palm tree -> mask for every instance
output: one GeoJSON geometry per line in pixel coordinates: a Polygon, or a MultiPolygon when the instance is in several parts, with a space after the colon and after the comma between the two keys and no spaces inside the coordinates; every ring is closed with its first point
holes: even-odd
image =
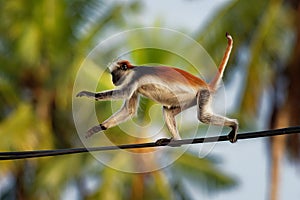
{"type": "MultiPolygon", "coordinates": [[[[265,128],[275,128],[299,125],[299,94],[297,73],[299,69],[299,3],[295,1],[270,0],[270,1],[253,1],[250,7],[246,1],[233,1],[219,11],[211,22],[209,22],[203,32],[198,33],[198,39],[200,42],[207,43],[207,48],[212,55],[220,56],[218,51],[219,35],[224,33],[225,31],[232,32],[236,39],[235,46],[235,54],[239,55],[231,61],[236,68],[240,68],[247,77],[243,83],[237,83],[244,86],[240,90],[243,94],[240,100],[240,107],[237,111],[242,122],[242,127],[251,127],[257,123],[260,114],[262,98],[270,99],[269,104],[270,113],[265,123],[265,128]]],[[[275,137],[270,140],[272,169],[270,183],[270,199],[274,200],[278,198],[280,165],[284,152],[293,160],[299,160],[299,135],[296,135],[275,137]]]]}
{"type": "MultiPolygon", "coordinates": [[[[294,14],[293,19],[294,23],[293,23],[295,35],[295,44],[292,50],[291,56],[289,60],[285,63],[282,73],[277,72],[275,79],[280,80],[285,80],[290,83],[286,83],[285,87],[281,87],[279,83],[274,82],[274,87],[275,89],[274,96],[286,92],[286,97],[282,103],[277,96],[277,101],[275,101],[273,110],[271,123],[271,127],[275,128],[280,127],[296,126],[300,124],[300,109],[298,103],[300,96],[299,90],[296,86],[300,83],[297,77],[297,73],[299,73],[300,56],[300,32],[299,25],[300,19],[299,2],[290,1],[291,10],[294,14]]],[[[270,190],[270,199],[274,200],[278,199],[280,174],[281,170],[280,164],[283,159],[283,155],[286,150],[288,155],[291,160],[299,162],[300,158],[300,147],[299,149],[300,139],[299,134],[295,134],[287,136],[273,138],[271,141],[271,146],[273,165],[273,169],[271,179],[272,184],[270,190]]]]}
{"type": "MultiPolygon", "coordinates": [[[[1,64],[0,85],[0,135],[2,139],[0,143],[1,149],[6,151],[40,149],[64,148],[80,146],[81,142],[75,133],[71,112],[72,88],[76,73],[82,60],[91,48],[97,43],[97,39],[105,36],[109,30],[118,30],[125,26],[124,15],[138,10],[140,4],[134,1],[125,6],[121,4],[114,4],[99,0],[85,1],[76,0],[72,1],[27,1],[0,1],[0,14],[1,18],[0,27],[0,60],[1,64]]],[[[124,173],[99,164],[90,155],[77,155],[18,161],[1,163],[1,176],[9,179],[8,184],[1,191],[0,195],[1,199],[59,199],[73,192],[79,199],[94,199],[100,197],[115,199],[140,199],[141,197],[150,199],[157,198],[172,199],[173,197],[188,198],[188,193],[180,177],[184,176],[193,177],[194,183],[201,183],[212,190],[227,188],[235,184],[231,177],[221,172],[214,164],[214,159],[200,159],[190,151],[181,156],[173,167],[153,172],[137,174],[124,173]]],[[[148,111],[153,103],[142,99],[143,109],[139,109],[140,123],[147,121],[147,116],[143,113],[148,111]]],[[[106,133],[114,132],[111,137],[112,141],[122,142],[130,139],[123,137],[124,133],[120,129],[116,128],[106,133]]],[[[118,152],[110,161],[121,167],[129,163],[118,152]]],[[[101,108],[103,115],[109,115],[105,102],[101,108]]],[[[162,56],[158,63],[168,59],[162,56]]],[[[100,84],[99,88],[109,86],[100,84]]]]}
{"type": "MultiPolygon", "coordinates": [[[[1,58],[1,107],[1,123],[0,134],[3,138],[8,136],[6,140],[1,140],[1,150],[23,150],[66,147],[76,146],[80,143],[76,136],[71,115],[71,98],[74,75],[84,55],[94,44],[96,38],[101,36],[107,24],[111,27],[120,27],[123,21],[121,16],[122,8],[121,4],[109,4],[102,1],[91,1],[87,2],[79,1],[16,1],[0,1],[1,16],[4,20],[0,23],[1,58]]],[[[39,197],[48,196],[52,199],[57,199],[67,182],[79,180],[77,173],[81,163],[88,157],[84,156],[77,157],[55,158],[41,160],[12,162],[1,165],[2,173],[12,175],[10,179],[11,184],[6,194],[0,195],[22,199],[30,199],[39,197]],[[68,169],[68,163],[72,163],[72,170],[68,169]],[[27,178],[28,170],[32,174],[31,178],[27,178]],[[16,195],[12,191],[17,191],[16,195]]]]}

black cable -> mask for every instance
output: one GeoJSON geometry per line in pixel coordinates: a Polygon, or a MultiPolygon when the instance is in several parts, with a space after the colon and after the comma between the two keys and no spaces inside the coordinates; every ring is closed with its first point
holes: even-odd
{"type": "MultiPolygon", "coordinates": [[[[12,160],[28,158],[44,157],[49,156],[54,156],[71,154],[75,154],[87,152],[106,151],[122,149],[150,148],[162,146],[178,147],[178,146],[190,144],[205,143],[227,141],[229,140],[227,136],[215,136],[211,137],[190,139],[186,139],[171,141],[171,143],[169,139],[162,139],[155,142],[144,143],[136,144],[127,144],[116,146],[91,147],[89,148],[74,148],[51,150],[45,150],[27,151],[5,152],[0,152],[0,160],[12,160]]],[[[281,135],[288,134],[300,133],[300,125],[295,127],[291,127],[279,129],[251,132],[241,133],[237,135],[237,139],[239,140],[266,137],[281,135]]]]}

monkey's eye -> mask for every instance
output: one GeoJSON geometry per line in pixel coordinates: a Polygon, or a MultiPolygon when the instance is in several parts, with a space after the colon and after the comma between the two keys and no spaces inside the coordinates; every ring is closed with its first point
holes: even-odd
{"type": "Polygon", "coordinates": [[[127,70],[128,67],[127,64],[121,64],[121,67],[120,65],[121,70],[127,70]]]}

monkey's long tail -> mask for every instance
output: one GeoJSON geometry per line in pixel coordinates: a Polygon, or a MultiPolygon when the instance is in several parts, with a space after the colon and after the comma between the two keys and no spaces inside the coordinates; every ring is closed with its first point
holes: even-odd
{"type": "Polygon", "coordinates": [[[213,79],[209,84],[210,88],[212,91],[216,91],[223,76],[224,71],[228,62],[233,45],[233,40],[230,34],[228,33],[226,33],[226,37],[228,41],[228,46],[227,44],[226,50],[224,54],[221,62],[219,66],[218,71],[214,78],[213,79]]]}

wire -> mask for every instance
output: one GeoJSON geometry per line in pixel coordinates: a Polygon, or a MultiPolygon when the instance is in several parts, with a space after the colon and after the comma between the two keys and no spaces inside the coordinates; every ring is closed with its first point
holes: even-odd
{"type": "MultiPolygon", "coordinates": [[[[51,156],[55,156],[62,155],[83,153],[88,152],[109,151],[113,150],[126,149],[151,148],[163,146],[178,147],[184,145],[202,143],[220,142],[229,140],[228,136],[214,136],[212,137],[207,137],[190,139],[186,139],[171,141],[165,138],[159,140],[155,142],[144,143],[132,144],[127,144],[115,146],[110,146],[82,148],[73,148],[50,150],[23,151],[7,152],[0,152],[0,160],[12,160],[29,158],[33,158],[51,156]]],[[[291,127],[279,129],[260,131],[241,133],[237,135],[237,140],[249,139],[274,136],[281,135],[300,133],[300,125],[295,127],[291,127]]]]}

